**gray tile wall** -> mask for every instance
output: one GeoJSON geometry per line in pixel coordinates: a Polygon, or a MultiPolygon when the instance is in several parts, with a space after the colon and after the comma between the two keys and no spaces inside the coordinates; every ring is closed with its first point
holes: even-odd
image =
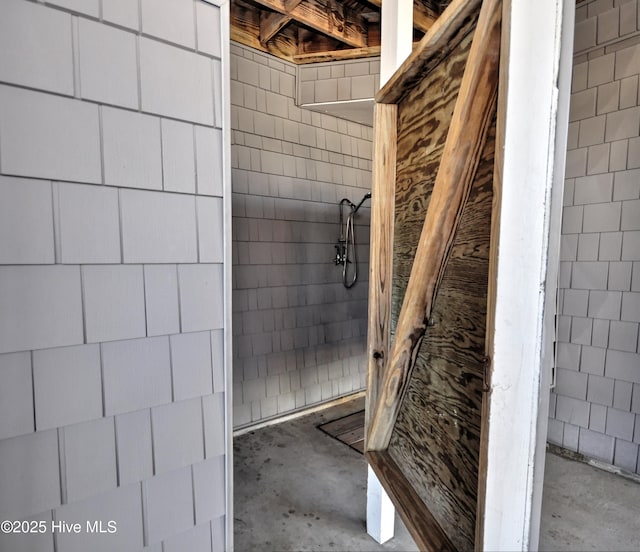
{"type": "Polygon", "coordinates": [[[318,63],[298,66],[297,100],[299,104],[311,104],[316,103],[368,99],[373,98],[380,85],[380,58],[372,58],[339,62],[318,63]]]}
{"type": "Polygon", "coordinates": [[[106,551],[175,550],[222,551],[225,546],[225,424],[223,224],[227,199],[223,197],[222,82],[221,8],[199,0],[57,0],[45,3],[20,0],[3,0],[0,21],[0,458],[0,519],[81,522],[83,529],[80,535],[44,533],[26,536],[0,534],[0,551],[106,551]],[[95,535],[84,530],[87,521],[118,522],[115,535],[95,535]]]}
{"type": "Polygon", "coordinates": [[[369,203],[358,214],[357,236],[360,280],[350,291],[341,284],[341,269],[332,264],[335,242],[339,234],[338,203],[344,196],[357,203],[370,188],[372,128],[303,109],[295,105],[295,66],[233,43],[231,60],[234,306],[234,426],[241,427],[358,390],[364,387],[369,239],[369,203]]]}
{"type": "Polygon", "coordinates": [[[556,372],[557,382],[551,398],[549,440],[564,447],[617,466],[629,472],[640,473],[640,345],[638,336],[640,321],[640,108],[639,96],[640,54],[640,9],[638,0],[594,0],[580,4],[576,12],[575,49],[562,231],[556,372]]]}

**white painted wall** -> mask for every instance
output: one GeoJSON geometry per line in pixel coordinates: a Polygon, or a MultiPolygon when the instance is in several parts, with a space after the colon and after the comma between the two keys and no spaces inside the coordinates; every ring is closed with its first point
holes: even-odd
{"type": "Polygon", "coordinates": [[[117,0],[54,0],[45,4],[22,0],[3,0],[0,21],[0,398],[0,520],[43,520],[46,531],[35,535],[0,535],[0,552],[41,551],[59,551],[221,550],[232,548],[230,390],[229,366],[231,269],[228,41],[228,1],[176,0],[125,2],[117,0]],[[86,521],[117,521],[117,532],[108,536],[87,533],[86,521]],[[81,534],[52,534],[52,520],[82,523],[81,534]]]}

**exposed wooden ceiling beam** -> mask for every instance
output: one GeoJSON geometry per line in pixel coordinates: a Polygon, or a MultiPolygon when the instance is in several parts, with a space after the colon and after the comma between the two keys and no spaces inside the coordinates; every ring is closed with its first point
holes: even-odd
{"type": "Polygon", "coordinates": [[[231,14],[231,39],[261,51],[269,53],[278,57],[292,61],[293,55],[297,54],[297,38],[294,33],[288,29],[282,30],[274,36],[268,43],[262,44],[259,39],[260,25],[259,12],[253,8],[247,5],[235,1],[231,14]]]}
{"type": "MultiPolygon", "coordinates": [[[[380,55],[381,51],[380,45],[377,45],[364,48],[349,48],[341,50],[325,51],[297,54],[292,57],[292,62],[299,64],[304,64],[345,60],[372,57],[380,55]]],[[[413,42],[414,49],[418,46],[419,42],[413,42]]]]}
{"type": "MultiPolygon", "coordinates": [[[[413,19],[413,26],[423,32],[427,32],[431,27],[435,21],[437,16],[434,15],[433,11],[429,10],[420,0],[414,0],[413,19]]],[[[382,0],[367,0],[372,4],[381,8],[382,4],[382,0]]]]}
{"type": "MultiPolygon", "coordinates": [[[[380,9],[383,0],[367,0],[368,6],[351,1],[329,0],[231,0],[232,39],[257,49],[297,63],[310,63],[324,61],[354,59],[380,55],[380,9]]],[[[449,0],[413,0],[414,12],[413,27],[425,33],[437,19],[438,10],[446,6],[449,0]]]]}
{"type": "Polygon", "coordinates": [[[293,19],[289,12],[297,7],[303,0],[288,0],[283,4],[284,10],[288,13],[284,14],[277,12],[273,12],[269,13],[265,12],[261,12],[260,27],[260,34],[259,39],[261,44],[264,45],[280,31],[285,26],[293,19]]]}
{"type": "Polygon", "coordinates": [[[253,0],[258,4],[268,8],[291,19],[283,23],[281,19],[272,21],[271,25],[281,24],[280,28],[290,21],[294,20],[353,47],[359,48],[367,46],[366,23],[361,16],[349,13],[342,5],[334,0],[327,0],[326,5],[318,0],[308,0],[304,2],[291,2],[283,0],[253,0]]]}
{"type": "Polygon", "coordinates": [[[339,50],[344,48],[344,45],[339,41],[326,35],[318,33],[303,26],[298,26],[298,49],[297,54],[307,54],[317,52],[321,52],[339,50]]]}
{"type": "Polygon", "coordinates": [[[285,0],[285,10],[290,11],[297,7],[302,1],[303,0],[285,0]]]}
{"type": "Polygon", "coordinates": [[[413,19],[413,23],[414,27],[426,33],[433,25],[435,22],[437,17],[431,11],[427,10],[423,4],[418,1],[414,1],[413,19]]]}
{"type": "Polygon", "coordinates": [[[380,46],[372,46],[363,48],[350,48],[339,50],[298,54],[293,56],[292,61],[298,64],[304,64],[322,62],[337,61],[376,56],[380,55],[380,46]]]}
{"type": "Polygon", "coordinates": [[[260,32],[259,41],[263,46],[270,40],[286,25],[292,20],[291,16],[282,14],[275,12],[265,13],[267,12],[261,12],[260,23],[260,32]]]}
{"type": "Polygon", "coordinates": [[[230,35],[231,40],[235,41],[260,51],[273,55],[277,57],[294,63],[294,57],[297,51],[297,47],[294,40],[289,37],[280,34],[267,44],[263,46],[256,37],[255,35],[246,33],[232,27],[230,35]]]}

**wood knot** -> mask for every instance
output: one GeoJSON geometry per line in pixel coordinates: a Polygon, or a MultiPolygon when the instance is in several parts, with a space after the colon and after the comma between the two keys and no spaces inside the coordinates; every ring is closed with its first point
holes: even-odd
{"type": "Polygon", "coordinates": [[[378,351],[374,351],[373,354],[373,358],[377,360],[382,359],[384,355],[383,354],[382,352],[378,351]]]}

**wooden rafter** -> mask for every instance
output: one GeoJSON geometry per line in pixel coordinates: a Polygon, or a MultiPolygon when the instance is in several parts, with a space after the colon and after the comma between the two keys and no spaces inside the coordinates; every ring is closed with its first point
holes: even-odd
{"type": "Polygon", "coordinates": [[[380,55],[381,50],[380,46],[372,46],[364,48],[351,48],[339,50],[323,51],[298,54],[293,56],[292,61],[298,64],[304,64],[345,60],[354,59],[377,56],[380,55]]]}
{"type": "Polygon", "coordinates": [[[321,0],[308,0],[294,4],[294,8],[289,8],[289,3],[282,0],[253,0],[258,4],[290,19],[283,23],[282,19],[276,19],[275,27],[281,22],[281,28],[292,20],[312,28],[353,47],[361,48],[367,46],[367,26],[362,16],[345,10],[341,3],[331,0],[319,1],[321,0]]]}
{"type": "MultiPolygon", "coordinates": [[[[356,59],[377,56],[381,54],[381,49],[380,45],[363,48],[347,48],[339,50],[321,50],[316,52],[298,53],[292,57],[292,61],[297,64],[305,64],[356,59]]],[[[418,47],[419,43],[415,41],[413,48],[418,47]]]]}
{"type": "MultiPolygon", "coordinates": [[[[437,14],[434,14],[433,11],[429,10],[418,0],[414,1],[413,22],[414,27],[423,32],[427,32],[435,22],[437,18],[437,14]]],[[[381,8],[382,4],[382,0],[369,0],[371,4],[381,8]]]]}
{"type": "Polygon", "coordinates": [[[300,26],[297,28],[298,46],[298,55],[305,54],[312,54],[345,49],[350,50],[351,48],[345,47],[345,45],[334,39],[325,35],[321,35],[305,27],[300,26]]]}
{"type": "Polygon", "coordinates": [[[414,4],[413,16],[414,20],[414,26],[424,32],[427,32],[434,24],[439,14],[435,13],[431,10],[426,8],[424,4],[420,1],[416,0],[414,4]]]}
{"type": "Polygon", "coordinates": [[[286,25],[291,21],[291,16],[285,15],[275,12],[270,13],[262,12],[260,19],[260,29],[259,42],[264,45],[270,40],[286,25]]]}
{"type": "Polygon", "coordinates": [[[297,52],[297,37],[295,33],[289,29],[283,29],[269,41],[263,45],[259,40],[260,20],[260,16],[259,12],[243,2],[236,1],[232,13],[232,20],[230,37],[231,39],[261,51],[269,53],[283,59],[293,61],[293,57],[297,52]]]}
{"type": "MultiPolygon", "coordinates": [[[[428,208],[396,329],[394,342],[384,372],[366,446],[368,451],[379,451],[387,448],[400,407],[431,312],[460,217],[472,183],[494,109],[497,92],[501,13],[499,0],[484,0],[467,63],[428,208]]],[[[478,4],[467,0],[455,0],[449,7],[453,13],[459,4],[478,4]]]]}
{"type": "MultiPolygon", "coordinates": [[[[231,38],[246,45],[300,64],[380,56],[381,5],[383,0],[231,0],[231,38]]],[[[419,40],[426,31],[433,27],[442,9],[451,0],[414,0],[414,40],[419,40]]]]}
{"type": "Polygon", "coordinates": [[[260,22],[260,43],[264,45],[280,31],[285,26],[293,19],[290,12],[300,4],[302,0],[290,0],[283,5],[283,6],[286,13],[272,12],[270,13],[262,12],[260,22]]]}

